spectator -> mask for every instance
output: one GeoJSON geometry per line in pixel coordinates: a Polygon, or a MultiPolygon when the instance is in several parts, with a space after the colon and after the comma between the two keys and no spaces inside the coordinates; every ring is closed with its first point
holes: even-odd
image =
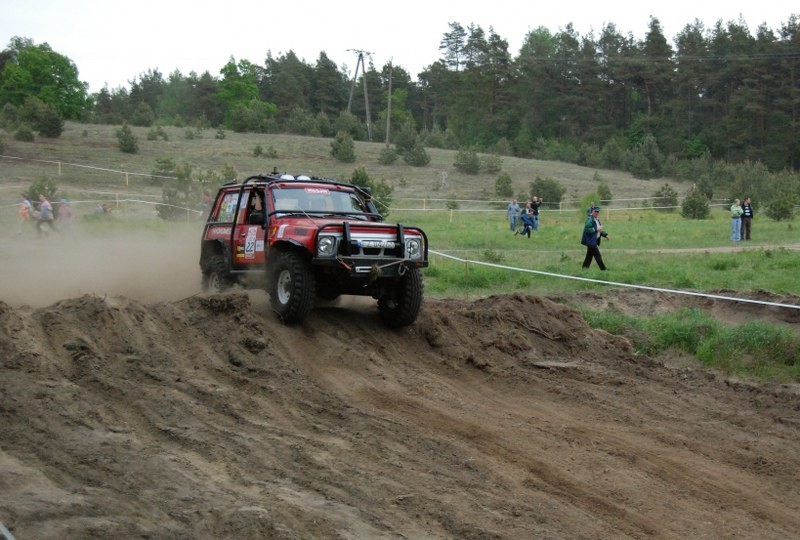
{"type": "Polygon", "coordinates": [[[58,207],[58,213],[56,221],[59,223],[59,230],[63,233],[67,233],[74,241],[75,239],[72,229],[73,211],[68,199],[62,198],[58,207]]]}
{"type": "Polygon", "coordinates": [[[743,209],[740,205],[740,200],[736,198],[730,208],[732,225],[731,240],[737,242],[741,240],[741,217],[743,213],[743,209]]]}
{"type": "Polygon", "coordinates": [[[587,217],[591,217],[592,215],[593,210],[596,206],[595,201],[591,201],[590,204],[590,205],[587,209],[586,213],[587,217]]]}
{"type": "Polygon", "coordinates": [[[742,206],[743,213],[742,216],[740,239],[748,241],[751,239],[751,233],[752,221],[754,217],[754,210],[752,206],[750,197],[746,197],[742,206]]]}
{"type": "Polygon", "coordinates": [[[44,194],[39,194],[39,216],[37,222],[37,235],[41,237],[43,224],[47,224],[51,229],[57,231],[54,225],[54,219],[52,206],[44,194]]]}
{"type": "Polygon", "coordinates": [[[531,232],[533,228],[533,212],[531,202],[527,202],[525,207],[522,211],[520,218],[523,224],[523,227],[521,231],[515,231],[515,235],[519,234],[526,235],[529,239],[531,236],[531,232]]]}
{"type": "Polygon", "coordinates": [[[520,212],[520,208],[517,199],[513,199],[509,204],[507,208],[507,217],[509,221],[510,230],[516,232],[517,228],[517,222],[520,212]]]}
{"type": "Polygon", "coordinates": [[[536,196],[533,196],[531,203],[531,205],[533,212],[533,231],[536,232],[538,231],[539,221],[539,209],[542,203],[542,200],[536,196]]]}
{"type": "Polygon", "coordinates": [[[19,218],[19,225],[18,234],[22,234],[23,223],[29,222],[33,213],[33,208],[32,204],[25,193],[21,193],[21,201],[18,214],[19,218]]]}
{"type": "Polygon", "coordinates": [[[587,251],[582,267],[589,268],[593,258],[602,272],[607,270],[602,258],[599,248],[602,238],[606,238],[610,239],[609,235],[605,232],[599,218],[600,207],[593,206],[591,215],[585,221],[581,243],[587,246],[587,251]]]}

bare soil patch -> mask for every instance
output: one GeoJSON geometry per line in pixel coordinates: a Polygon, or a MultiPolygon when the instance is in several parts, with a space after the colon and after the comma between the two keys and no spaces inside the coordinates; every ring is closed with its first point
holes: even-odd
{"type": "MultiPolygon", "coordinates": [[[[18,538],[643,538],[791,538],[800,530],[800,397],[796,387],[730,379],[677,357],[654,359],[635,355],[627,340],[590,327],[567,301],[646,314],[697,301],[643,292],[614,291],[553,299],[519,294],[468,301],[428,299],[416,325],[392,332],[381,325],[373,302],[339,302],[315,310],[303,326],[283,326],[270,311],[263,292],[198,295],[197,239],[169,239],[175,260],[165,250],[155,261],[129,241],[126,248],[104,245],[95,259],[73,246],[72,256],[86,256],[80,265],[65,255],[43,273],[30,267],[25,278],[9,257],[2,259],[0,317],[0,521],[18,538]],[[59,290],[60,277],[79,287],[59,290]]],[[[769,308],[697,303],[724,319],[736,319],[743,308],[750,317],[772,317],[796,328],[797,320],[769,308]]]]}

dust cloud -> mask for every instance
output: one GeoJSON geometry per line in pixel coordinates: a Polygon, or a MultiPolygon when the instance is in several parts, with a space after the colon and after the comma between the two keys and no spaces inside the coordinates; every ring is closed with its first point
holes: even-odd
{"type": "Polygon", "coordinates": [[[176,301],[200,292],[201,280],[199,262],[201,227],[181,226],[167,232],[137,231],[110,231],[90,234],[76,227],[72,234],[50,232],[39,239],[33,229],[19,234],[0,238],[0,300],[14,307],[24,306],[45,307],[59,300],[89,294],[127,297],[143,302],[176,301]]]}

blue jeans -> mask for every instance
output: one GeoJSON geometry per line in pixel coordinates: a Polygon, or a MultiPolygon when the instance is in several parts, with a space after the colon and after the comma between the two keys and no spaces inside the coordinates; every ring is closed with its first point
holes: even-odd
{"type": "Polygon", "coordinates": [[[741,218],[732,218],[732,226],[731,241],[741,241],[741,218]]]}
{"type": "Polygon", "coordinates": [[[511,215],[513,216],[509,216],[509,220],[510,230],[512,231],[516,231],[517,227],[517,215],[511,215]]]}
{"type": "Polygon", "coordinates": [[[533,228],[532,226],[533,231],[538,231],[539,221],[539,216],[538,214],[534,214],[533,217],[533,228]]]}

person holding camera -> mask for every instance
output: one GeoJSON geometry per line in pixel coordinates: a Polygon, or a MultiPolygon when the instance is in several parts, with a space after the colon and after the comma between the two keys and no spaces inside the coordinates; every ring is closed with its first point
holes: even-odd
{"type": "Polygon", "coordinates": [[[593,258],[602,272],[607,269],[603,261],[599,246],[602,238],[606,238],[610,239],[609,235],[605,232],[599,218],[600,206],[592,206],[590,214],[585,221],[581,243],[587,247],[586,255],[582,267],[589,268],[593,258]]]}

